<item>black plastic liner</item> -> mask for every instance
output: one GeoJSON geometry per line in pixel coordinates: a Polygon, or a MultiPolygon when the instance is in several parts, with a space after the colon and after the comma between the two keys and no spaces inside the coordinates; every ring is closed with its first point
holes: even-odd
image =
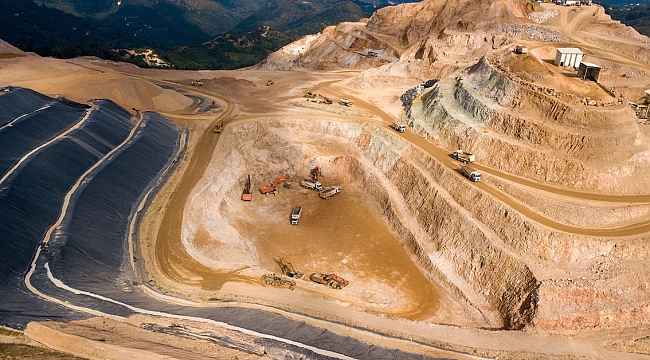
{"type": "Polygon", "coordinates": [[[24,156],[34,149],[54,138],[80,121],[85,114],[87,108],[70,106],[67,102],[57,101],[50,107],[27,116],[12,124],[0,130],[0,178],[24,156]]]}
{"type": "MultiPolygon", "coordinates": [[[[97,102],[103,107],[94,112],[84,124],[61,139],[52,143],[34,154],[17,169],[0,187],[0,268],[0,319],[15,319],[5,320],[8,325],[14,326],[35,316],[39,318],[42,311],[52,307],[51,305],[44,306],[42,299],[35,300],[35,296],[23,297],[27,290],[22,282],[38,245],[45,235],[46,231],[58,218],[66,194],[82,175],[102,157],[126,139],[134,125],[130,114],[111,102],[97,102]],[[24,306],[30,302],[39,303],[34,307],[24,306]]],[[[4,148],[6,144],[0,142],[0,159],[5,161],[10,151],[4,148]]],[[[85,108],[77,104],[71,107],[79,110],[83,113],[85,108]]],[[[66,109],[70,108],[67,103],[57,105],[66,109]]],[[[47,117],[39,121],[48,122],[47,117]]],[[[53,132],[59,129],[50,127],[53,132]]],[[[46,133],[42,132],[43,137],[48,137],[46,133]]],[[[40,146],[36,141],[33,146],[40,146]]]]}
{"type": "Polygon", "coordinates": [[[56,101],[54,99],[29,89],[21,88],[9,87],[0,92],[0,127],[10,122],[20,116],[31,112],[38,109],[51,102],[56,101]]]}

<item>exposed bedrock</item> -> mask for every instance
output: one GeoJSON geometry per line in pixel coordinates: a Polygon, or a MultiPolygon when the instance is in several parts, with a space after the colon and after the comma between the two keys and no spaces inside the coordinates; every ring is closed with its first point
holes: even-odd
{"type": "MultiPolygon", "coordinates": [[[[228,203],[240,195],[242,181],[248,173],[253,174],[253,184],[285,172],[291,175],[305,174],[314,163],[327,166],[329,172],[336,171],[339,177],[350,179],[372,199],[391,230],[428,278],[439,284],[464,305],[486,326],[498,328],[521,328],[533,320],[537,298],[537,281],[528,267],[488,224],[492,219],[466,208],[474,208],[473,202],[481,200],[481,194],[469,184],[458,180],[455,174],[422,152],[375,125],[338,122],[329,120],[300,121],[290,120],[271,120],[230,126],[222,136],[219,147],[229,150],[215,159],[217,168],[214,177],[208,181],[209,191],[221,195],[206,208],[204,217],[209,218],[208,229],[213,239],[223,239],[219,247],[221,252],[231,254],[227,257],[209,258],[194,249],[190,240],[206,220],[197,218],[185,220],[183,237],[187,247],[199,260],[215,268],[260,267],[253,245],[230,224],[238,219],[227,218],[228,203]],[[293,140],[310,136],[318,140],[301,143],[293,140]],[[314,149],[314,143],[331,150],[314,149]],[[341,150],[331,152],[335,146],[341,150]]],[[[493,200],[489,206],[508,209],[493,200]]],[[[191,201],[202,202],[200,194],[191,201]]]]}
{"type": "Polygon", "coordinates": [[[482,59],[465,78],[448,79],[439,83],[419,101],[415,101],[407,116],[407,121],[419,135],[431,139],[450,150],[460,148],[477,154],[477,161],[491,167],[540,181],[579,189],[618,193],[642,193],[647,186],[647,179],[650,174],[650,148],[646,140],[639,134],[634,115],[626,106],[605,107],[571,106],[543,93],[510,79],[482,59]]]}

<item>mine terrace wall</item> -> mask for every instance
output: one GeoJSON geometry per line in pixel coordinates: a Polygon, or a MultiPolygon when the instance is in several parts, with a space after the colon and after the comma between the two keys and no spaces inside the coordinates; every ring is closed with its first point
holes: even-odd
{"type": "Polygon", "coordinates": [[[425,138],[434,140],[448,149],[459,148],[476,153],[478,161],[488,166],[540,181],[582,189],[616,192],[639,193],[644,188],[642,179],[648,178],[650,169],[643,159],[648,150],[636,143],[636,126],[632,113],[625,107],[594,108],[581,105],[572,106],[513,81],[482,59],[465,79],[449,79],[439,83],[419,101],[416,100],[407,114],[407,121],[414,131],[425,138]]]}
{"type": "MultiPolygon", "coordinates": [[[[286,128],[302,133],[312,133],[322,141],[334,141],[354,145],[349,154],[332,160],[340,172],[349,171],[345,176],[356,181],[374,200],[390,228],[428,277],[440,284],[470,309],[485,326],[497,328],[520,328],[531,322],[534,316],[538,282],[525,264],[512,255],[492,231],[475,215],[463,207],[474,207],[473,202],[481,198],[480,193],[434,160],[386,131],[373,125],[362,125],[324,120],[304,121],[282,120],[269,120],[264,122],[247,123],[228,128],[222,139],[233,146],[224,160],[218,160],[221,171],[229,179],[242,179],[249,173],[267,177],[278,172],[299,173],[308,171],[306,164],[312,155],[304,153],[300,146],[278,138],[286,135],[286,128]],[[254,148],[266,148],[272,164],[256,171],[255,155],[248,153],[254,148]],[[235,164],[243,161],[251,162],[246,166],[235,164]],[[239,169],[238,176],[232,172],[239,169]]],[[[228,180],[223,184],[214,184],[224,191],[225,187],[234,186],[226,192],[240,194],[241,188],[237,181],[228,180]]]]}

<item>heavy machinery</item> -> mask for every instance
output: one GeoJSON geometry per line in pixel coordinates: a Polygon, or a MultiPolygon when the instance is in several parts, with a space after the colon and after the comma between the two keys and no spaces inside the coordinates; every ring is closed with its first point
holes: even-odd
{"type": "Polygon", "coordinates": [[[319,194],[319,196],[324,199],[327,200],[332,197],[338,195],[340,192],[340,188],[337,186],[332,186],[322,190],[319,194]]]}
{"type": "Polygon", "coordinates": [[[323,96],[319,94],[318,96],[322,98],[323,98],[323,103],[326,104],[332,104],[333,102],[330,98],[323,96]]]}
{"type": "Polygon", "coordinates": [[[201,80],[197,79],[192,81],[192,85],[197,86],[203,86],[203,82],[201,80]]]}
{"type": "Polygon", "coordinates": [[[406,128],[406,127],[403,123],[399,122],[393,122],[391,125],[392,128],[396,131],[400,133],[401,133],[405,132],[406,128]]]}
{"type": "Polygon", "coordinates": [[[469,179],[470,181],[475,182],[479,182],[481,179],[481,173],[478,171],[468,166],[462,166],[461,169],[461,174],[469,179]]]}
{"type": "Polygon", "coordinates": [[[317,191],[321,191],[322,189],[322,185],[321,183],[317,181],[313,181],[310,179],[305,179],[301,181],[301,186],[310,189],[317,191]]]}
{"type": "Polygon", "coordinates": [[[310,175],[315,181],[319,180],[320,177],[323,177],[322,171],[319,165],[310,170],[310,175]]]}
{"type": "Polygon", "coordinates": [[[223,122],[219,120],[213,129],[213,132],[216,133],[221,133],[223,128],[223,122]]]}
{"type": "Polygon", "coordinates": [[[295,269],[291,263],[286,261],[281,257],[278,257],[276,260],[280,266],[283,274],[289,277],[298,279],[302,278],[303,274],[295,269]]]}
{"type": "Polygon", "coordinates": [[[304,97],[312,99],[316,98],[317,95],[314,93],[310,91],[309,91],[304,94],[304,97]]]}
{"type": "Polygon", "coordinates": [[[241,199],[244,201],[252,201],[251,183],[250,176],[251,175],[248,175],[246,185],[245,183],[244,191],[243,191],[241,199]]]}
{"type": "Polygon", "coordinates": [[[342,97],[339,101],[339,104],[344,106],[351,107],[353,103],[351,100],[343,98],[342,97]]]}
{"type": "Polygon", "coordinates": [[[293,291],[296,284],[295,281],[287,279],[283,277],[277,276],[275,272],[270,274],[264,274],[261,279],[261,281],[267,285],[276,286],[280,287],[289,285],[288,286],[288,288],[293,291]]]}
{"type": "Polygon", "coordinates": [[[471,163],[475,161],[475,155],[470,153],[467,153],[462,150],[456,150],[452,155],[453,158],[459,161],[467,164],[471,163]]]}
{"type": "Polygon", "coordinates": [[[350,282],[334,274],[329,273],[329,274],[316,273],[312,273],[309,278],[312,281],[317,283],[326,285],[334,289],[341,289],[349,284],[350,282]]]}
{"type": "Polygon", "coordinates": [[[270,185],[269,186],[263,185],[260,187],[260,192],[263,194],[268,195],[268,193],[272,193],[275,195],[277,191],[276,187],[280,182],[285,181],[290,181],[291,179],[289,175],[285,174],[284,176],[280,177],[279,177],[270,185]]]}
{"type": "Polygon", "coordinates": [[[266,86],[270,86],[274,85],[274,81],[273,80],[269,80],[268,82],[267,80],[266,86]]]}
{"type": "Polygon", "coordinates": [[[297,206],[292,210],[291,217],[291,224],[294,225],[298,225],[299,221],[301,217],[302,212],[302,208],[301,206],[297,206]]]}
{"type": "Polygon", "coordinates": [[[518,54],[526,54],[528,53],[528,49],[523,45],[519,44],[515,46],[515,53],[518,54]]]}

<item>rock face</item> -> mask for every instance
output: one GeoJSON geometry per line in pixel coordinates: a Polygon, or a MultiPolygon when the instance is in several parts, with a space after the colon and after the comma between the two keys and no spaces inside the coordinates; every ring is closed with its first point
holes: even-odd
{"type": "Polygon", "coordinates": [[[642,155],[647,149],[647,144],[638,141],[635,115],[627,106],[621,105],[606,108],[580,105],[574,106],[546,94],[539,88],[510,78],[498,70],[484,58],[470,69],[467,76],[441,82],[410,109],[407,116],[409,124],[421,136],[435,140],[448,149],[459,148],[479,154],[477,161],[492,167],[536,180],[579,189],[621,193],[643,193],[650,170],[642,155]]]}

